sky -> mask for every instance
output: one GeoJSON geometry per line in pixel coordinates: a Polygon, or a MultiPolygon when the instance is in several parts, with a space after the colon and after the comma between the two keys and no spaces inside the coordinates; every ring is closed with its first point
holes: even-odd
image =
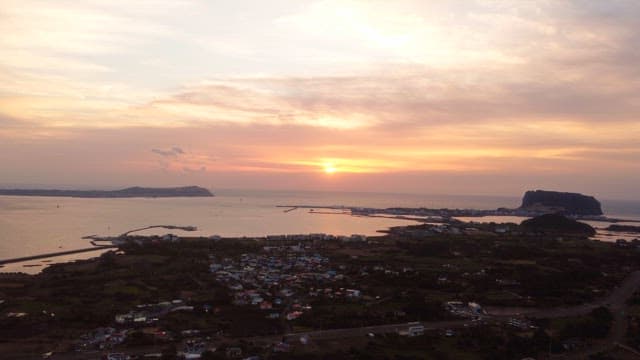
{"type": "Polygon", "coordinates": [[[640,77],[640,1],[521,0],[346,1],[326,0],[204,1],[188,0],[0,0],[0,187],[114,188],[133,185],[154,186],[200,185],[212,188],[286,189],[496,195],[518,195],[529,188],[581,192],[605,198],[640,200],[640,77]]]}

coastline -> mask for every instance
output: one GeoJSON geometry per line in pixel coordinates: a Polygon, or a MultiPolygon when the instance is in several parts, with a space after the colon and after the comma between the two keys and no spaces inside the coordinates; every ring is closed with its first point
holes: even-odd
{"type": "MultiPolygon", "coordinates": [[[[84,236],[83,239],[88,239],[94,247],[68,250],[47,254],[33,255],[10,259],[0,259],[0,273],[7,272],[24,272],[32,274],[36,274],[49,265],[68,262],[70,260],[58,261],[58,258],[67,255],[72,255],[72,261],[92,259],[96,256],[84,256],[84,253],[103,252],[116,248],[122,243],[121,239],[125,238],[131,233],[152,228],[163,228],[195,231],[195,227],[184,227],[172,225],[154,225],[128,231],[119,236],[112,237],[84,236]],[[111,245],[97,245],[95,241],[111,243],[111,245]],[[43,260],[50,259],[39,263],[33,263],[32,260],[43,260]],[[14,271],[5,271],[10,269],[14,271]]],[[[358,208],[354,214],[351,207],[343,206],[278,205],[277,208],[286,208],[285,213],[300,209],[324,209],[341,210],[350,212],[334,212],[310,211],[309,214],[326,215],[346,215],[350,217],[383,218],[408,221],[415,224],[428,224],[432,225],[443,224],[450,225],[456,222],[486,224],[491,223],[502,224],[515,223],[512,221],[499,221],[503,220],[518,220],[517,224],[532,217],[531,216],[519,215],[483,215],[452,217],[454,216],[424,217],[410,217],[403,215],[384,215],[384,210],[378,209],[362,212],[362,208],[358,208]]],[[[310,234],[293,234],[229,237],[221,237],[217,235],[208,236],[209,239],[234,240],[252,240],[256,241],[277,240],[300,240],[305,241],[311,238],[317,237],[323,240],[337,240],[348,241],[349,238],[354,239],[366,236],[361,234],[342,235],[318,233],[310,234]]],[[[638,238],[638,234],[611,231],[593,224],[609,223],[611,221],[603,220],[598,221],[592,220],[586,222],[595,227],[597,234],[590,239],[607,242],[615,242],[622,239],[628,241],[638,238]]],[[[383,235],[391,233],[392,228],[375,230],[383,235]]],[[[181,237],[187,241],[200,240],[205,237],[181,237]]],[[[448,209],[437,209],[441,214],[450,210],[448,209]]],[[[425,209],[412,209],[425,214],[425,209]]],[[[463,212],[475,211],[467,209],[463,212]]],[[[452,212],[458,213],[457,209],[452,212]]]]}
{"type": "MultiPolygon", "coordinates": [[[[170,221],[176,223],[192,223],[200,228],[195,235],[208,236],[215,234],[225,237],[257,237],[275,234],[331,233],[335,235],[354,234],[374,235],[396,226],[425,223],[443,223],[442,214],[433,205],[451,203],[450,211],[444,213],[445,217],[450,216],[454,219],[478,222],[505,221],[518,223],[529,217],[492,216],[497,210],[468,210],[474,208],[488,208],[492,206],[508,203],[508,197],[472,197],[467,201],[464,196],[440,197],[430,200],[422,196],[387,194],[362,194],[311,192],[254,192],[221,190],[214,198],[119,198],[107,199],[27,197],[0,196],[0,236],[8,240],[0,249],[1,258],[16,258],[41,253],[79,249],[88,245],[82,238],[88,234],[97,233],[112,236],[145,225],[170,221]],[[424,207],[409,206],[418,202],[432,205],[429,214],[424,207]],[[399,214],[400,209],[413,209],[420,212],[399,214]],[[391,214],[380,213],[380,209],[393,209],[391,214]],[[336,203],[355,204],[360,206],[332,205],[336,203]],[[310,205],[279,205],[275,204],[314,204],[310,205]],[[467,217],[451,215],[472,215],[467,217]]],[[[620,238],[631,240],[631,236],[603,231],[603,222],[585,221],[598,229],[598,239],[613,242],[620,238]]],[[[0,271],[15,270],[38,271],[45,266],[25,267],[20,265],[47,265],[28,262],[17,266],[3,267],[0,271]]],[[[616,219],[639,212],[632,201],[624,204],[632,211],[625,213],[616,212],[616,219]]],[[[143,233],[149,235],[161,235],[167,232],[148,230],[143,233]]],[[[74,259],[86,258],[89,254],[77,254],[74,259]]],[[[640,220],[639,215],[631,220],[640,220]]]]}
{"type": "MultiPolygon", "coordinates": [[[[51,351],[66,354],[76,350],[85,355],[100,343],[87,342],[83,334],[99,328],[127,329],[126,338],[139,331],[138,317],[147,326],[190,332],[195,328],[211,337],[211,344],[248,339],[264,341],[266,347],[281,338],[298,347],[298,338],[307,337],[313,340],[352,338],[370,339],[369,333],[402,335],[403,331],[419,325],[426,331],[465,331],[477,316],[483,318],[474,324],[490,330],[493,322],[507,332],[515,314],[500,315],[496,308],[506,311],[525,304],[528,316],[538,319],[588,316],[592,310],[607,302],[621,310],[640,280],[636,260],[638,255],[614,244],[592,242],[586,237],[568,234],[561,240],[495,224],[460,224],[449,227],[442,224],[406,226],[390,229],[389,234],[377,236],[333,237],[326,234],[285,235],[257,238],[187,237],[126,235],[118,253],[101,256],[92,260],[61,264],[39,275],[4,274],[13,295],[7,298],[7,321],[30,329],[28,321],[40,321],[42,309],[55,312],[57,318],[66,319],[60,326],[75,324],[77,330],[60,344],[56,329],[34,336],[42,340],[42,346],[28,351],[36,353],[51,351]],[[598,259],[599,269],[592,278],[557,277],[558,271],[582,271],[590,268],[593,257],[598,259]],[[459,287],[467,288],[469,301],[488,310],[473,316],[459,300],[459,287]],[[70,310],[67,306],[68,299],[87,306],[70,310]],[[69,297],[63,304],[57,294],[65,290],[69,297]],[[345,314],[335,318],[332,307],[340,308],[345,314]],[[271,314],[279,314],[283,321],[268,319],[271,314]],[[481,281],[490,289],[472,286],[481,281]],[[434,296],[425,304],[425,293],[434,296]],[[367,317],[358,316],[358,311],[366,311],[367,317]],[[243,326],[234,327],[229,319],[243,326]]],[[[118,351],[141,354],[156,352],[161,346],[142,347],[135,343],[118,342],[101,351],[118,351]]],[[[23,342],[15,341],[12,346],[25,346],[23,342]]],[[[179,348],[181,339],[171,340],[179,348]]]]}

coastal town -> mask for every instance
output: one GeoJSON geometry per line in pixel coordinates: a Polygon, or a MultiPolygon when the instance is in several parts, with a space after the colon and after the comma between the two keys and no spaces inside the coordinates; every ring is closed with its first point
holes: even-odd
{"type": "Polygon", "coordinates": [[[130,233],[118,238],[118,248],[95,259],[52,265],[37,276],[1,273],[1,321],[3,342],[0,346],[6,354],[29,353],[48,358],[91,358],[126,359],[150,357],[197,359],[240,358],[244,359],[305,357],[315,353],[340,354],[351,348],[353,359],[370,352],[410,353],[419,349],[435,355],[454,344],[468,357],[482,352],[483,344],[468,337],[489,334],[500,341],[497,348],[505,357],[547,354],[568,355],[600,350],[622,352],[604,345],[609,333],[589,329],[613,327],[620,321],[614,311],[627,309],[632,324],[640,312],[627,305],[639,280],[640,240],[606,243],[588,239],[594,230],[562,215],[547,215],[520,223],[429,223],[392,228],[380,236],[309,234],[230,238],[213,235],[208,237],[142,236],[130,233]]]}
{"type": "MultiPolygon", "coordinates": [[[[429,220],[390,228],[375,236],[314,233],[232,238],[219,236],[141,235],[137,232],[156,228],[187,232],[198,230],[193,226],[153,225],[130,230],[116,237],[86,236],[87,240],[105,252],[98,258],[50,265],[39,274],[0,273],[0,349],[9,359],[38,358],[67,359],[103,358],[114,360],[142,358],[185,359],[283,359],[319,356],[342,358],[386,358],[389,354],[406,358],[419,354],[437,358],[453,353],[465,358],[482,358],[490,345],[492,358],[545,358],[561,356],[571,358],[640,351],[640,292],[640,238],[599,241],[594,228],[548,206],[546,213],[518,223],[467,222],[451,217],[452,210],[399,209],[387,210],[386,214],[426,216],[429,220]]],[[[603,231],[636,234],[637,228],[631,225],[611,225],[603,231]]],[[[355,216],[377,216],[380,211],[351,209],[355,216]]],[[[600,216],[597,204],[585,216],[600,216]]],[[[537,204],[534,210],[522,208],[529,215],[541,209],[537,204]]]]}

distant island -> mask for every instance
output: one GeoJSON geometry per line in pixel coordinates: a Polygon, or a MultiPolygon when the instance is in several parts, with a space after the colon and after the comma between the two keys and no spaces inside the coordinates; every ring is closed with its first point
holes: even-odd
{"type": "Polygon", "coordinates": [[[531,211],[551,213],[557,212],[572,215],[603,215],[600,202],[593,197],[577,193],[562,192],[539,190],[527,191],[524,195],[520,209],[531,211]]]}
{"type": "Polygon", "coordinates": [[[21,196],[67,197],[88,198],[122,198],[145,197],[149,198],[158,197],[210,197],[214,196],[210,191],[202,187],[194,186],[188,186],[184,187],[169,187],[161,188],[139,187],[131,187],[123,189],[107,191],[108,190],[66,190],[44,189],[0,189],[0,195],[21,196]]]}

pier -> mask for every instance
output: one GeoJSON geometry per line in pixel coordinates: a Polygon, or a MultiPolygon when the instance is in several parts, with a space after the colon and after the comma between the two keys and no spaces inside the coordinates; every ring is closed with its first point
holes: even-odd
{"type": "Polygon", "coordinates": [[[74,254],[94,251],[107,249],[112,248],[117,248],[117,246],[107,245],[105,246],[96,246],[88,248],[77,249],[43,254],[28,256],[15,258],[0,260],[0,265],[3,265],[13,263],[42,259],[61,256],[74,254]]]}

